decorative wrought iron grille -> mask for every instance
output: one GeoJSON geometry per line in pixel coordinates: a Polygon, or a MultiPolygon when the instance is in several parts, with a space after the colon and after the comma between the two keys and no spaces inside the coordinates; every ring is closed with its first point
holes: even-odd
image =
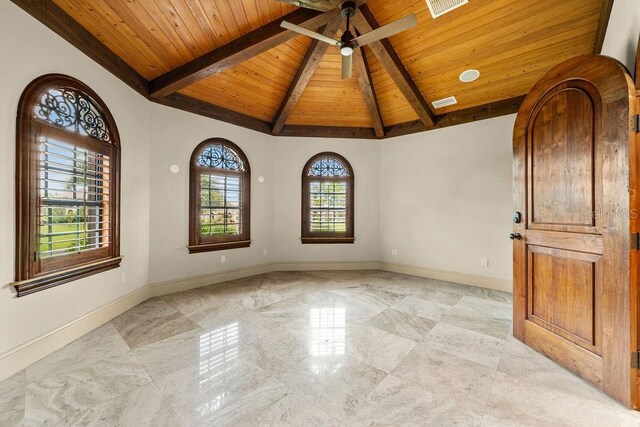
{"type": "Polygon", "coordinates": [[[246,171],[244,163],[238,154],[230,148],[220,144],[214,144],[206,147],[199,157],[197,161],[198,166],[208,167],[225,170],[244,172],[246,171]]]}
{"type": "Polygon", "coordinates": [[[63,88],[48,89],[41,97],[39,102],[34,106],[34,117],[54,125],[59,126],[67,130],[90,136],[101,141],[111,143],[111,136],[105,121],[96,105],[87,97],[81,93],[76,91],[63,88]]]}
{"type": "Polygon", "coordinates": [[[328,156],[319,159],[313,164],[309,170],[308,174],[309,176],[326,177],[348,177],[349,175],[347,170],[341,162],[334,158],[328,156]]]}

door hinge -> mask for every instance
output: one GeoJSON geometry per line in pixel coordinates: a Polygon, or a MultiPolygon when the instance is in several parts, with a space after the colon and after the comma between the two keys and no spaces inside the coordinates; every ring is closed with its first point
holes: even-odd
{"type": "Polygon", "coordinates": [[[635,233],[631,233],[631,243],[630,241],[631,250],[640,250],[640,233],[636,232],[635,233]]]}
{"type": "Polygon", "coordinates": [[[631,122],[631,127],[632,131],[637,132],[635,133],[640,133],[640,114],[637,114],[633,116],[631,122]]]}
{"type": "Polygon", "coordinates": [[[640,351],[635,351],[637,352],[632,352],[631,357],[631,367],[635,369],[639,369],[640,367],[640,351]]]}

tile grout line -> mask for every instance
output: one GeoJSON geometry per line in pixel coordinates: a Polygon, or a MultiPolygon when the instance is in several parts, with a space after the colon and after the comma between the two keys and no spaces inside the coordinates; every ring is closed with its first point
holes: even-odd
{"type": "MultiPolygon", "coordinates": [[[[501,352],[499,361],[495,369],[494,376],[484,409],[482,415],[479,426],[482,427],[486,413],[487,413],[487,409],[489,405],[491,397],[493,393],[494,386],[496,381],[499,368],[503,358],[506,347],[508,337],[507,335],[507,339],[504,339],[503,346],[501,352]]],[[[511,322],[510,329],[512,324],[514,322],[511,322]]]]}

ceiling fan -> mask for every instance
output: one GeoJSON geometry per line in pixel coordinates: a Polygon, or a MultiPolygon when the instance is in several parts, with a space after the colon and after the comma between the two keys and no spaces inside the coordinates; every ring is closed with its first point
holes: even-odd
{"type": "MultiPolygon", "coordinates": [[[[342,56],[342,80],[352,77],[352,57],[355,48],[364,46],[373,42],[383,39],[412,28],[418,25],[416,15],[412,14],[365,34],[355,37],[350,30],[350,19],[356,14],[357,10],[356,5],[354,1],[346,1],[341,4],[342,17],[346,20],[346,30],[343,34],[340,41],[285,21],[281,22],[282,27],[298,33],[335,46],[340,47],[340,51],[342,56]]],[[[291,1],[281,0],[290,3],[303,7],[319,10],[330,10],[337,6],[337,1],[331,0],[295,0],[291,1]]]]}

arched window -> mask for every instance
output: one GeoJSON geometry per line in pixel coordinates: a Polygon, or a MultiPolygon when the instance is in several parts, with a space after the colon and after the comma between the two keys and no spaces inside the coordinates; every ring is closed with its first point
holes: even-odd
{"type": "Polygon", "coordinates": [[[302,243],[354,243],[354,176],[352,168],[348,161],[338,154],[330,152],[323,152],[311,158],[304,167],[302,177],[302,232],[301,237],[302,243]]]}
{"type": "Polygon", "coordinates": [[[112,116],[104,103],[90,88],[74,78],[54,74],[43,76],[33,81],[24,91],[18,108],[17,143],[17,214],[16,279],[14,285],[21,296],[116,267],[120,264],[119,243],[119,187],[120,147],[118,131],[112,116]]]}
{"type": "Polygon", "coordinates": [[[244,247],[250,247],[250,166],[245,154],[238,146],[229,141],[219,138],[214,138],[202,142],[193,152],[190,165],[190,225],[189,252],[194,253],[244,247]]]}

